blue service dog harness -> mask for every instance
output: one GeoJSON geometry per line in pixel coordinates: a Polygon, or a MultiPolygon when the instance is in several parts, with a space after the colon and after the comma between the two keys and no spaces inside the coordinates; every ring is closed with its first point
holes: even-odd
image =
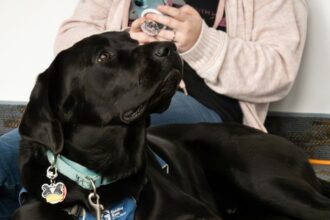
{"type": "MultiPolygon", "coordinates": [[[[134,218],[136,207],[137,207],[135,199],[132,197],[128,197],[117,203],[112,205],[111,208],[103,210],[101,217],[102,220],[133,220],[134,218]]],[[[86,211],[83,207],[75,206],[71,208],[66,210],[69,214],[70,215],[72,215],[76,217],[80,220],[97,220],[95,216],[89,212],[86,211]]]]}
{"type": "MultiPolygon", "coordinates": [[[[47,151],[47,155],[48,159],[52,166],[56,167],[59,172],[74,181],[80,186],[85,189],[93,191],[94,190],[95,194],[91,193],[90,195],[96,195],[96,188],[102,185],[110,184],[116,181],[105,178],[91,170],[71,160],[63,156],[58,156],[55,158],[53,154],[49,151],[47,151]],[[90,185],[92,180],[92,186],[90,185]]],[[[133,196],[125,198],[121,201],[111,205],[111,208],[102,209],[102,213],[100,213],[100,218],[87,211],[84,207],[76,205],[66,210],[68,214],[74,216],[80,220],[133,220],[137,206],[135,198],[133,196]]],[[[148,147],[161,167],[168,175],[169,171],[169,167],[167,163],[153,151],[148,147]]],[[[19,198],[20,205],[22,205],[24,200],[24,196],[29,192],[24,188],[20,191],[19,198]]]]}

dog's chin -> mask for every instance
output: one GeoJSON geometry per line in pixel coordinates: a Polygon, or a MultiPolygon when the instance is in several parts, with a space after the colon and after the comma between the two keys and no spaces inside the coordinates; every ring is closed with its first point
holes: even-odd
{"type": "Polygon", "coordinates": [[[159,88],[152,97],[149,102],[148,109],[148,113],[160,113],[166,111],[169,106],[171,102],[171,100],[173,96],[177,90],[180,82],[182,78],[182,72],[176,69],[173,69],[167,76],[160,85],[159,88]]]}
{"type": "Polygon", "coordinates": [[[161,88],[159,92],[158,91],[158,96],[163,97],[172,97],[177,89],[180,82],[182,78],[182,73],[178,70],[175,69],[170,72],[161,84],[160,87],[161,88]]]}
{"type": "Polygon", "coordinates": [[[138,106],[132,109],[121,114],[121,119],[124,123],[128,124],[132,122],[147,116],[151,113],[159,113],[165,111],[168,107],[170,103],[172,97],[177,90],[179,83],[182,78],[182,74],[180,70],[174,69],[168,74],[158,88],[153,96],[148,100],[144,102],[138,106]]]}

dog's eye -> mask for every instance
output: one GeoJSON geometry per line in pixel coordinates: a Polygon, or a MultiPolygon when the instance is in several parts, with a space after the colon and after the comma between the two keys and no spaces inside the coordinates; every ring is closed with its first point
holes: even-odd
{"type": "Polygon", "coordinates": [[[103,63],[109,61],[111,58],[111,54],[108,52],[104,52],[100,53],[96,61],[98,62],[96,63],[103,63]]]}

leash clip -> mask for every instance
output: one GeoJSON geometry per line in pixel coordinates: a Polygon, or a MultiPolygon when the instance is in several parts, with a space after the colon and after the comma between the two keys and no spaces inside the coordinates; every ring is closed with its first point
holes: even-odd
{"type": "Polygon", "coordinates": [[[102,213],[104,209],[103,205],[99,202],[100,197],[97,193],[96,191],[96,187],[94,181],[90,179],[91,185],[93,189],[93,191],[89,194],[88,199],[89,203],[94,209],[96,214],[96,218],[97,220],[101,220],[102,213]]]}
{"type": "Polygon", "coordinates": [[[58,176],[57,169],[54,165],[51,165],[51,166],[47,168],[47,170],[46,175],[49,180],[50,178],[50,182],[53,184],[54,183],[57,176],[58,176]]]}

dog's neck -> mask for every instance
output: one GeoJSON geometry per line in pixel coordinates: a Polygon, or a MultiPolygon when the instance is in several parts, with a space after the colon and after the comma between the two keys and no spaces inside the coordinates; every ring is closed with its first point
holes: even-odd
{"type": "Polygon", "coordinates": [[[146,126],[144,122],[140,122],[128,126],[118,125],[106,126],[101,128],[89,126],[80,126],[75,129],[69,129],[73,131],[65,136],[65,146],[62,154],[66,157],[94,171],[112,179],[118,179],[125,178],[138,172],[144,165],[144,154],[146,143],[146,126]]]}
{"type": "Polygon", "coordinates": [[[56,168],[56,171],[60,173],[68,178],[73,181],[81,187],[85,189],[91,191],[95,189],[93,188],[97,188],[104,185],[108,185],[117,181],[116,179],[110,179],[99,174],[67,158],[62,155],[55,155],[49,150],[46,152],[48,160],[52,167],[56,168]]]}
{"type": "MultiPolygon", "coordinates": [[[[64,131],[65,142],[63,150],[60,154],[73,161],[101,175],[106,178],[116,181],[110,184],[101,186],[97,190],[103,202],[106,206],[114,202],[119,201],[128,196],[132,196],[138,198],[141,191],[146,181],[146,159],[147,155],[146,144],[146,122],[141,122],[125,126],[121,125],[114,125],[101,127],[85,126],[78,126],[74,129],[71,128],[64,131]],[[68,130],[73,132],[68,133],[68,130]]],[[[67,201],[72,203],[70,193],[73,187],[81,187],[73,181],[70,183],[63,182],[67,185],[69,193],[68,197],[70,197],[67,201]]]]}

